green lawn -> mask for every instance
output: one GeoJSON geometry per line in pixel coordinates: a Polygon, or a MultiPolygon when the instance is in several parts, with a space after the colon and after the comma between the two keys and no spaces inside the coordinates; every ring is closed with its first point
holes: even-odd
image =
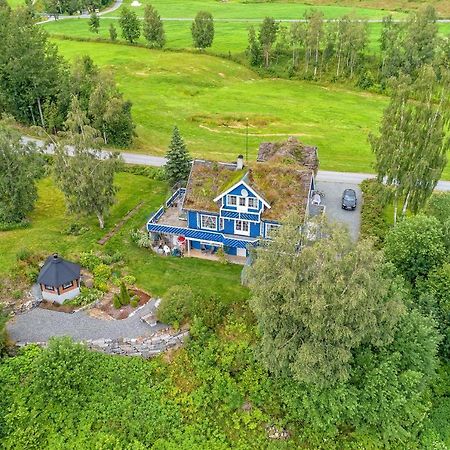
{"type": "Polygon", "coordinates": [[[382,96],[348,90],[334,86],[326,87],[304,82],[275,79],[261,79],[252,71],[231,61],[210,56],[187,53],[164,52],[111,44],[64,41],[56,41],[62,54],[70,59],[83,54],[89,54],[96,63],[114,73],[120,89],[133,103],[133,112],[139,136],[131,150],[155,154],[164,154],[169,142],[173,125],[178,123],[192,153],[197,156],[223,160],[234,160],[239,153],[245,152],[245,119],[249,117],[249,155],[254,158],[260,141],[285,139],[287,135],[296,135],[306,143],[318,145],[322,169],[348,171],[372,171],[372,156],[367,140],[367,132],[376,130],[387,100],[382,96]]]}
{"type": "Polygon", "coordinates": [[[233,299],[246,294],[246,290],[240,286],[240,266],[223,264],[191,258],[178,259],[156,256],[147,250],[139,249],[130,242],[129,233],[131,229],[143,226],[151,212],[157,209],[165,198],[167,189],[165,183],[154,181],[141,176],[121,173],[116,176],[119,187],[118,200],[106,222],[105,230],[100,230],[95,219],[79,219],[70,216],[66,213],[63,196],[49,177],[39,181],[39,198],[35,209],[30,218],[32,223],[30,228],[0,233],[0,277],[7,274],[15,264],[17,251],[24,249],[51,254],[55,251],[67,257],[78,255],[81,251],[98,250],[105,251],[109,249],[120,251],[124,257],[127,271],[137,277],[137,285],[156,295],[162,295],[170,286],[188,284],[199,289],[203,288],[210,292],[222,292],[225,298],[233,299]],[[116,222],[141,201],[145,202],[144,207],[126,224],[122,230],[103,247],[96,243],[116,222]],[[61,232],[74,220],[86,224],[90,230],[81,236],[68,236],[61,232]]]}
{"type": "MultiPolygon", "coordinates": [[[[181,0],[141,0],[141,7],[130,7],[142,16],[146,4],[150,3],[155,7],[163,18],[193,18],[198,11],[210,11],[215,18],[238,19],[262,19],[268,15],[277,19],[296,19],[303,18],[305,12],[315,9],[320,9],[326,18],[336,18],[347,14],[351,14],[359,18],[381,18],[390,12],[386,10],[368,8],[337,6],[339,5],[323,5],[317,6],[305,3],[293,1],[280,1],[276,2],[270,1],[263,2],[259,1],[248,1],[230,0],[226,1],[208,0],[193,0],[189,1],[181,0]]],[[[393,15],[399,18],[406,16],[403,13],[393,12],[393,15]]],[[[124,6],[130,6],[133,0],[124,0],[124,6]]],[[[118,15],[118,11],[114,11],[108,15],[114,16],[118,15]]]]}

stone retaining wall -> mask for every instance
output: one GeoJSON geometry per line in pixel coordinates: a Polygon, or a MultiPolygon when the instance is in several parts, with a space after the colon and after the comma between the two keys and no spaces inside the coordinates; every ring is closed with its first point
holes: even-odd
{"type": "MultiPolygon", "coordinates": [[[[190,333],[186,330],[173,334],[167,332],[150,337],[127,338],[113,339],[100,339],[83,341],[89,349],[112,355],[131,356],[137,356],[145,358],[150,358],[159,354],[167,350],[180,347],[190,333]]],[[[16,346],[21,347],[32,343],[30,342],[17,342],[16,346]]],[[[44,347],[48,344],[45,342],[36,342],[33,343],[44,347]]]]}

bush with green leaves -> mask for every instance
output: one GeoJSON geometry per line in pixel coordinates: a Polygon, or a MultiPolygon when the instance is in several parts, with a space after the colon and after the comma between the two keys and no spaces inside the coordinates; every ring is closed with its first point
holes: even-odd
{"type": "Polygon", "coordinates": [[[194,298],[194,294],[192,290],[189,286],[174,286],[169,288],[163,297],[157,311],[157,317],[160,322],[168,324],[172,326],[177,327],[188,319],[189,317],[192,302],[194,298]]]}
{"type": "Polygon", "coordinates": [[[94,281],[94,287],[104,292],[106,292],[108,289],[107,283],[111,277],[112,271],[111,267],[105,264],[101,263],[95,267],[93,271],[94,281]]]}
{"type": "Polygon", "coordinates": [[[149,236],[147,232],[141,229],[136,229],[131,231],[130,235],[132,242],[133,242],[140,248],[151,248],[152,246],[152,240],[149,236]]]}
{"type": "Polygon", "coordinates": [[[84,226],[78,222],[73,222],[67,226],[63,232],[64,234],[69,235],[78,236],[83,234],[90,230],[89,229],[88,227],[84,226]]]}
{"type": "Polygon", "coordinates": [[[89,304],[93,303],[99,300],[104,296],[104,292],[98,289],[94,288],[89,288],[82,286],[80,289],[80,294],[76,297],[72,299],[64,301],[64,304],[75,306],[85,306],[89,304]]]}
{"type": "Polygon", "coordinates": [[[92,272],[95,268],[96,267],[102,263],[102,262],[101,258],[92,251],[88,252],[84,252],[80,254],[80,258],[79,258],[81,266],[85,267],[87,269],[92,272]]]}
{"type": "Polygon", "coordinates": [[[9,318],[8,314],[4,311],[2,304],[0,304],[0,357],[2,357],[6,352],[7,341],[7,337],[6,324],[9,318]]]}
{"type": "Polygon", "coordinates": [[[390,230],[386,237],[384,251],[387,259],[392,262],[402,275],[409,281],[413,283],[420,277],[427,277],[428,273],[434,268],[442,265],[447,255],[444,239],[444,235],[442,226],[436,218],[423,215],[417,215],[403,220],[390,230]]]}

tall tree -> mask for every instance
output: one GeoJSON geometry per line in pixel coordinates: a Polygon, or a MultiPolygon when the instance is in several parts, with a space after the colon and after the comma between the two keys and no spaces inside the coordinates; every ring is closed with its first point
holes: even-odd
{"type": "Polygon", "coordinates": [[[46,32],[40,27],[35,27],[33,19],[25,9],[20,8],[13,10],[0,7],[0,109],[14,116],[16,120],[28,124],[40,125],[45,128],[47,124],[45,109],[54,104],[58,110],[64,111],[68,106],[68,100],[65,93],[67,86],[67,69],[62,59],[58,54],[56,46],[48,41],[46,32]]]}
{"type": "Polygon", "coordinates": [[[261,47],[257,38],[255,28],[251,26],[248,33],[248,43],[247,52],[250,60],[250,64],[254,66],[259,66],[262,61],[262,56],[261,47]]]}
{"type": "Polygon", "coordinates": [[[415,212],[422,207],[431,194],[441,176],[446,163],[446,155],[450,145],[450,138],[446,136],[446,130],[450,119],[448,74],[442,81],[438,82],[432,68],[425,67],[415,84],[411,84],[409,78],[403,78],[395,83],[390,103],[384,112],[379,136],[370,135],[369,140],[376,157],[376,168],[379,180],[383,180],[391,188],[394,201],[394,223],[397,219],[398,203],[403,196],[403,216],[408,206],[415,212]]]}
{"type": "Polygon", "coordinates": [[[134,43],[140,36],[141,31],[140,28],[140,23],[136,13],[132,11],[126,7],[124,7],[121,12],[119,20],[119,24],[122,30],[122,37],[130,43],[134,43]]]}
{"type": "Polygon", "coordinates": [[[174,185],[178,183],[184,184],[186,183],[190,172],[192,160],[177,126],[174,127],[172,138],[167,155],[166,153],[167,162],[165,166],[165,170],[166,176],[171,185],[174,185]]]}
{"type": "Polygon", "coordinates": [[[42,165],[36,151],[32,144],[25,144],[21,143],[19,135],[7,129],[2,125],[0,125],[0,222],[9,224],[22,222],[34,208],[35,203],[37,199],[37,193],[36,180],[39,176],[42,169],[42,165]]]}
{"type": "Polygon", "coordinates": [[[278,29],[278,25],[272,17],[266,17],[263,21],[260,27],[258,38],[261,45],[263,52],[264,62],[265,68],[269,67],[270,61],[271,50],[273,46],[276,41],[278,29]]]}
{"type": "Polygon", "coordinates": [[[314,70],[314,77],[316,77],[319,65],[319,56],[324,35],[324,20],[323,13],[319,10],[314,10],[307,15],[306,45],[308,56],[308,61],[313,58],[314,70]]]}
{"type": "Polygon", "coordinates": [[[212,46],[213,41],[214,37],[214,23],[212,13],[201,11],[197,13],[191,26],[191,31],[193,40],[193,44],[195,48],[204,49],[212,46]]]}
{"type": "Polygon", "coordinates": [[[88,24],[89,24],[89,28],[91,32],[98,34],[99,32],[100,23],[100,19],[96,12],[94,10],[91,14],[88,24]]]}
{"type": "Polygon", "coordinates": [[[370,243],[365,241],[352,244],[346,231],[341,228],[329,228],[324,224],[319,225],[327,238],[320,239],[312,245],[302,245],[300,252],[298,243],[304,242],[305,238],[300,230],[301,220],[294,215],[282,226],[274,240],[261,247],[250,270],[251,306],[256,316],[262,335],[260,357],[270,371],[292,377],[298,381],[324,386],[347,381],[350,376],[356,350],[367,347],[380,350],[392,342],[396,326],[405,310],[402,301],[405,294],[401,280],[395,276],[391,267],[385,265],[381,254],[374,251],[370,243]]]}
{"type": "Polygon", "coordinates": [[[100,228],[104,228],[105,217],[108,213],[110,208],[115,202],[117,188],[114,184],[114,176],[120,165],[120,155],[116,153],[103,152],[95,148],[97,132],[88,125],[88,119],[82,110],[76,97],[73,97],[70,112],[68,116],[66,137],[55,151],[54,174],[56,182],[64,194],[69,211],[87,215],[96,215],[100,228]]]}
{"type": "Polygon", "coordinates": [[[144,15],[143,32],[144,38],[148,41],[150,45],[160,48],[164,47],[166,41],[163,23],[160,16],[157,11],[152,5],[148,4],[145,8],[144,15]]]}

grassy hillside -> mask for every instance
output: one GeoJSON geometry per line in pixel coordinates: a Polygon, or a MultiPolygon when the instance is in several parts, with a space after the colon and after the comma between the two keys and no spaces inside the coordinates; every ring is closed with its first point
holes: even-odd
{"type": "MultiPolygon", "coordinates": [[[[251,22],[237,22],[227,21],[227,22],[215,22],[215,35],[213,44],[211,48],[207,50],[207,53],[219,53],[223,54],[244,52],[248,44],[248,30],[252,25],[257,27],[259,23],[251,22]]],[[[109,28],[111,24],[114,24],[118,31],[118,36],[119,40],[125,42],[121,37],[118,19],[104,18],[100,18],[100,29],[98,35],[94,34],[89,30],[88,19],[70,19],[51,22],[42,25],[51,35],[60,36],[72,36],[91,39],[103,38],[104,39],[109,39],[109,28]]],[[[191,21],[164,21],[167,42],[166,47],[170,49],[192,49],[191,21]]],[[[377,52],[379,49],[379,41],[382,25],[379,23],[368,23],[369,35],[369,44],[367,50],[369,52],[377,52]]],[[[441,35],[450,34],[450,23],[440,23],[439,28],[441,35]]],[[[145,39],[141,36],[138,42],[145,43],[145,39]]],[[[284,25],[289,27],[289,22],[284,25]]]]}
{"type": "Polygon", "coordinates": [[[357,171],[370,171],[372,158],[367,139],[368,132],[376,129],[387,99],[381,96],[347,90],[333,86],[327,87],[301,82],[276,79],[260,79],[256,74],[242,66],[227,60],[205,55],[186,53],[163,52],[119,45],[65,41],[56,41],[62,54],[70,60],[82,54],[89,54],[96,63],[114,73],[120,89],[133,103],[133,111],[139,137],[131,150],[162,155],[166,150],[174,123],[178,124],[187,141],[190,151],[196,156],[232,161],[239,153],[245,152],[246,118],[249,118],[249,154],[254,158],[260,141],[283,139],[289,135],[296,135],[305,142],[318,145],[320,149],[321,165],[322,169],[357,171]]]}
{"type": "MultiPolygon", "coordinates": [[[[336,18],[348,14],[353,14],[358,17],[363,18],[382,18],[390,8],[381,9],[363,8],[356,4],[349,7],[336,5],[338,4],[315,6],[313,2],[279,1],[275,2],[269,1],[243,1],[235,0],[227,1],[205,0],[194,0],[189,2],[182,0],[140,0],[141,6],[132,8],[142,15],[146,4],[151,3],[159,12],[162,17],[166,18],[170,17],[175,18],[193,18],[198,11],[203,10],[211,12],[215,18],[238,19],[262,19],[267,16],[271,16],[280,19],[295,19],[302,18],[305,12],[314,9],[320,9],[327,18],[336,18]]],[[[133,0],[124,0],[124,6],[129,6],[133,0]]],[[[401,17],[405,14],[395,12],[396,17],[401,17]]],[[[117,12],[113,12],[109,15],[117,16],[117,12]]]]}

